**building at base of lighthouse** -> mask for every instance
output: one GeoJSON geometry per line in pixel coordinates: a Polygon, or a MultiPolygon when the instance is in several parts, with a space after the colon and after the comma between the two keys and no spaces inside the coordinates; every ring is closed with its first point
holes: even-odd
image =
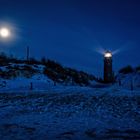
{"type": "Polygon", "coordinates": [[[106,51],[104,55],[104,81],[105,83],[109,83],[113,82],[113,77],[112,64],[112,53],[110,51],[106,51]]]}

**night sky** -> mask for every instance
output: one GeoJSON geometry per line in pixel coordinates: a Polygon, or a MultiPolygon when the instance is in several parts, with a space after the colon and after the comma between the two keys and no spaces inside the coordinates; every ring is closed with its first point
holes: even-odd
{"type": "Polygon", "coordinates": [[[26,46],[29,45],[30,47],[30,56],[38,59],[44,56],[51,59],[55,60],[61,63],[65,66],[67,66],[78,69],[84,70],[91,73],[96,74],[101,76],[103,67],[103,56],[100,52],[104,49],[110,50],[114,52],[118,52],[113,55],[113,62],[114,70],[116,71],[122,67],[129,64],[135,66],[140,65],[140,1],[138,0],[62,0],[0,0],[0,26],[5,25],[10,27],[13,34],[13,36],[10,40],[4,41],[0,41],[0,51],[15,55],[21,58],[25,58],[26,46]]]}

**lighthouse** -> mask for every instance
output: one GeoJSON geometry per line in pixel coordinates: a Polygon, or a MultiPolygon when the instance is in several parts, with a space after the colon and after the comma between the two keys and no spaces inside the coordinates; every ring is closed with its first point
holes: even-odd
{"type": "Polygon", "coordinates": [[[112,66],[112,53],[110,51],[106,51],[104,54],[104,82],[107,83],[111,83],[113,81],[113,77],[112,66]]]}

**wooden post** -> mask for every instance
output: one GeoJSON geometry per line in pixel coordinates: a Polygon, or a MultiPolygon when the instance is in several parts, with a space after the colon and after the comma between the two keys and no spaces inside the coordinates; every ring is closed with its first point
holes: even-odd
{"type": "Polygon", "coordinates": [[[133,79],[131,79],[131,88],[132,92],[134,88],[133,85],[133,79]]]}

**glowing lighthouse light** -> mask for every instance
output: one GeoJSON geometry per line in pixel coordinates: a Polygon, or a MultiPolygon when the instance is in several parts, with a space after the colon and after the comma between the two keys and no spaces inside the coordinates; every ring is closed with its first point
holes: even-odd
{"type": "Polygon", "coordinates": [[[0,36],[3,38],[8,38],[10,35],[10,30],[7,28],[1,28],[0,31],[0,36]]]}
{"type": "Polygon", "coordinates": [[[112,57],[112,53],[110,52],[106,52],[104,55],[104,57],[108,58],[112,57]]]}

